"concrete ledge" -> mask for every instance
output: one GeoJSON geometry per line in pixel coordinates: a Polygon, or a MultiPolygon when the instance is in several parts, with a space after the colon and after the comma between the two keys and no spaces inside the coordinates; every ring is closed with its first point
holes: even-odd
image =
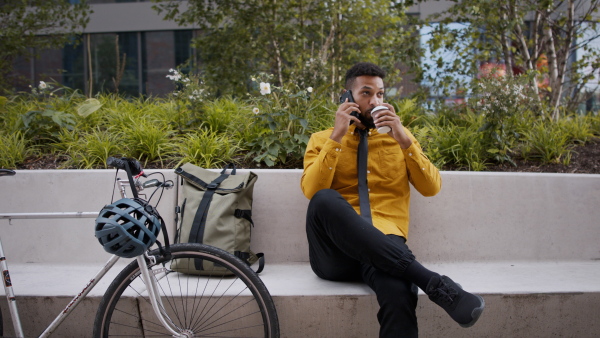
{"type": "MultiPolygon", "coordinates": [[[[600,332],[600,323],[594,318],[600,309],[600,225],[600,175],[442,172],[443,188],[437,196],[428,199],[414,193],[411,208],[411,229],[409,244],[419,260],[433,270],[450,276],[470,291],[482,294],[486,300],[486,310],[476,327],[467,330],[460,328],[421,293],[418,311],[421,335],[426,337],[593,336],[600,332]]],[[[309,268],[304,223],[307,200],[300,191],[301,170],[253,170],[260,176],[255,186],[253,250],[265,252],[268,264],[261,276],[277,303],[283,337],[377,337],[377,302],[370,289],[361,283],[337,283],[319,280],[309,268]]],[[[29,335],[37,334],[70,300],[66,296],[78,291],[109,257],[93,237],[93,219],[59,220],[0,220],[0,230],[21,310],[29,335]]],[[[0,213],[15,212],[87,211],[98,210],[111,199],[114,171],[110,170],[19,171],[17,176],[0,178],[0,213]]],[[[120,269],[116,268],[97,288],[56,335],[63,337],[89,336],[97,304],[108,283],[120,269]]],[[[167,222],[172,220],[178,192],[171,191],[164,194],[159,210],[167,222]]],[[[166,178],[175,179],[173,170],[164,170],[166,178]]],[[[5,330],[10,330],[9,318],[4,317],[5,330]]],[[[7,313],[5,302],[0,302],[3,313],[7,313]]]]}
{"type": "MultiPolygon", "coordinates": [[[[551,260],[600,260],[600,228],[597,223],[600,218],[600,175],[566,174],[442,172],[443,189],[436,197],[425,198],[414,192],[411,207],[411,231],[408,243],[418,259],[424,262],[440,262],[526,260],[538,261],[551,260]]],[[[304,223],[307,201],[300,189],[301,170],[264,170],[255,170],[259,178],[255,186],[253,243],[253,250],[265,252],[269,263],[308,262],[308,254],[304,223]]],[[[0,213],[15,212],[94,211],[109,203],[112,193],[113,170],[40,170],[36,171],[19,171],[15,177],[2,177],[0,193],[0,213]]],[[[0,230],[7,253],[15,263],[36,262],[55,262],[66,259],[65,263],[89,263],[100,264],[104,262],[103,251],[93,235],[93,219],[75,220],[13,220],[11,225],[5,220],[0,220],[0,230]]],[[[172,230],[173,209],[177,202],[177,191],[166,191],[158,208],[172,230]]],[[[168,179],[176,179],[172,170],[162,170],[168,179]]]]}
{"type": "MultiPolygon", "coordinates": [[[[451,264],[431,264],[432,269],[449,275],[468,289],[484,296],[486,301],[486,310],[477,326],[467,330],[461,328],[420,291],[418,312],[421,335],[427,337],[445,337],[452,336],[469,337],[482,336],[491,337],[594,336],[600,329],[600,322],[594,319],[600,308],[600,262],[574,262],[552,263],[528,262],[496,262],[492,263],[466,262],[451,264]]],[[[261,275],[276,302],[283,337],[376,337],[378,330],[376,315],[379,306],[372,291],[363,283],[345,283],[324,281],[316,277],[306,263],[290,264],[270,264],[261,275]]],[[[24,324],[27,336],[37,335],[71,299],[67,296],[85,285],[96,269],[88,266],[50,266],[46,264],[21,264],[10,268],[19,296],[19,306],[22,316],[27,318],[24,324]],[[41,282],[40,276],[44,276],[45,283],[41,282]]],[[[62,337],[81,337],[90,335],[96,308],[108,284],[119,270],[117,265],[114,270],[92,291],[86,300],[72,315],[57,334],[62,337]]],[[[2,303],[3,312],[6,306],[2,303]]]]}

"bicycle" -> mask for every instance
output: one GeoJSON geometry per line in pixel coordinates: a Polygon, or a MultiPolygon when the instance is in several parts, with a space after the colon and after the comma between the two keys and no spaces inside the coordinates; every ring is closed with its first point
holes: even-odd
{"type": "MultiPolygon", "coordinates": [[[[279,337],[279,325],[275,305],[264,283],[248,265],[233,255],[221,249],[201,244],[169,244],[167,232],[163,231],[164,245],[157,241],[158,249],[147,249],[124,268],[110,284],[101,300],[94,320],[93,337],[107,337],[115,335],[133,336],[160,335],[178,337],[198,337],[217,336],[240,337],[279,337]],[[170,270],[171,263],[180,260],[192,265],[196,259],[212,262],[214,266],[225,267],[231,276],[200,276],[183,274],[170,270]]],[[[145,176],[137,161],[130,159],[111,159],[108,165],[127,172],[127,181],[117,179],[121,197],[128,200],[125,187],[129,186],[136,201],[138,191],[154,187],[154,191],[148,200],[161,188],[161,193],[173,185],[171,181],[152,179],[141,182],[140,178],[145,176]]],[[[114,254],[100,270],[68,304],[39,337],[47,337],[59,326],[79,303],[120,258],[114,254]]],[[[4,287],[16,336],[22,337],[23,333],[5,256],[0,242],[0,254],[4,279],[4,287]]],[[[0,176],[15,175],[14,171],[0,169],[0,176]]],[[[0,337],[3,333],[2,316],[0,311],[0,337]]],[[[81,213],[74,213],[64,217],[81,217],[81,213]]],[[[10,218],[11,214],[0,214],[1,218],[10,218]]]]}

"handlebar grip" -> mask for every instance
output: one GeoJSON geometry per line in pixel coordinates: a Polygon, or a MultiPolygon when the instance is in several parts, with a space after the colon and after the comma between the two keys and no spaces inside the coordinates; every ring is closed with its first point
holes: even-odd
{"type": "Polygon", "coordinates": [[[0,176],[12,176],[16,174],[16,172],[12,170],[8,169],[0,169],[0,176]]]}
{"type": "Polygon", "coordinates": [[[126,163],[128,164],[132,175],[136,176],[140,174],[144,175],[143,174],[143,170],[141,164],[136,159],[130,158],[121,158],[109,157],[107,160],[107,165],[118,169],[125,170],[126,163]]]}
{"type": "Polygon", "coordinates": [[[107,165],[115,168],[124,170],[125,169],[125,165],[123,161],[120,158],[110,157],[107,160],[107,165]]]}

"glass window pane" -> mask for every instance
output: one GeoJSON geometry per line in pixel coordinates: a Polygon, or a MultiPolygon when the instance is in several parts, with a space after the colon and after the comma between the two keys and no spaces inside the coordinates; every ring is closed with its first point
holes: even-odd
{"type": "Polygon", "coordinates": [[[104,34],[93,34],[91,40],[91,48],[93,92],[116,92],[115,85],[118,85],[118,92],[123,94],[136,95],[140,93],[139,82],[140,84],[138,65],[140,61],[138,55],[138,32],[128,32],[130,33],[104,34]]]}
{"type": "Polygon", "coordinates": [[[176,62],[175,44],[173,31],[158,31],[154,32],[145,32],[145,38],[146,42],[144,52],[145,56],[147,73],[147,88],[145,93],[149,95],[165,95],[173,90],[174,86],[173,82],[166,77],[170,68],[175,68],[176,62]]]}

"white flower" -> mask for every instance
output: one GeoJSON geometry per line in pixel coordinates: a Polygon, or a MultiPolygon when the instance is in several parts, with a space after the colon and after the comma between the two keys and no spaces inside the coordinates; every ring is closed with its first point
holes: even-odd
{"type": "Polygon", "coordinates": [[[40,81],[39,86],[38,85],[39,89],[43,89],[42,90],[47,88],[47,84],[43,81],[40,81]]]}
{"type": "Polygon", "coordinates": [[[251,80],[254,82],[256,82],[256,78],[252,77],[251,80]]]}
{"type": "Polygon", "coordinates": [[[260,111],[259,108],[255,107],[254,109],[253,107],[253,113],[255,114],[259,114],[260,111]]]}
{"type": "Polygon", "coordinates": [[[312,93],[313,92],[313,88],[312,87],[308,87],[307,90],[308,93],[312,93]]]}
{"type": "Polygon", "coordinates": [[[271,93],[270,84],[268,83],[261,82],[260,85],[260,93],[263,95],[269,94],[271,93]]]}

